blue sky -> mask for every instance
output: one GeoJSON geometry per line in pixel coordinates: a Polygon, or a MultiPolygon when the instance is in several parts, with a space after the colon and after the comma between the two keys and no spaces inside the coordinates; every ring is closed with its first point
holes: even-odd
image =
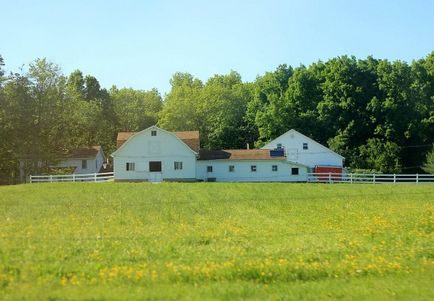
{"type": "Polygon", "coordinates": [[[340,0],[258,1],[227,0],[211,1],[145,1],[111,1],[105,0],[41,1],[0,0],[0,13],[2,24],[0,39],[0,53],[6,61],[6,69],[13,71],[39,57],[45,57],[61,66],[64,73],[68,74],[76,69],[95,76],[103,86],[108,88],[112,85],[148,90],[156,86],[163,94],[170,89],[169,78],[177,71],[188,72],[204,81],[213,74],[224,74],[232,70],[237,70],[245,81],[251,81],[266,71],[274,70],[278,65],[284,63],[296,66],[345,54],[363,58],[369,55],[379,58],[397,59],[409,61],[423,57],[434,50],[434,0],[403,0],[349,1],[340,0]]]}

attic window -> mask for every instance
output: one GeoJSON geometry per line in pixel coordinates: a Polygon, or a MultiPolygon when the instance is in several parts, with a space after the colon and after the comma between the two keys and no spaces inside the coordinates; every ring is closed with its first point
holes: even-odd
{"type": "Polygon", "coordinates": [[[151,130],[151,136],[157,136],[157,131],[155,130],[151,130]]]}
{"type": "Polygon", "coordinates": [[[303,143],[303,150],[308,150],[308,143],[303,143]]]}

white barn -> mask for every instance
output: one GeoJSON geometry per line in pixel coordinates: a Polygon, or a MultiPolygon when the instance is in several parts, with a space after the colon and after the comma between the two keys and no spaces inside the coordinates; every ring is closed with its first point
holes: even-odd
{"type": "Polygon", "coordinates": [[[305,165],[311,168],[318,166],[322,166],[343,167],[344,157],[308,137],[293,129],[292,129],[271,141],[262,147],[262,149],[275,149],[282,148],[288,161],[289,161],[305,165]]]}
{"type": "Polygon", "coordinates": [[[142,131],[137,133],[127,132],[118,133],[117,143],[118,149],[112,154],[114,163],[114,176],[116,181],[200,181],[267,182],[277,181],[282,182],[289,182],[306,181],[310,166],[300,161],[293,161],[283,152],[283,148],[277,150],[269,149],[200,150],[200,144],[199,131],[170,132],[159,128],[154,125],[142,131]]]}
{"type": "Polygon", "coordinates": [[[114,163],[114,170],[115,180],[120,181],[196,181],[196,164],[199,148],[199,131],[183,132],[170,132],[153,126],[140,132],[134,133],[123,132],[118,134],[117,144],[118,148],[112,155],[114,163]]]}

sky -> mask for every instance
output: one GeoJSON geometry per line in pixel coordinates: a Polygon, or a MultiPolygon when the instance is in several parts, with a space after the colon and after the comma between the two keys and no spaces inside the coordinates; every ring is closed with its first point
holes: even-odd
{"type": "Polygon", "coordinates": [[[0,33],[0,54],[5,60],[6,70],[17,71],[35,59],[44,57],[60,66],[65,76],[77,69],[96,77],[104,88],[113,86],[147,90],[157,88],[163,95],[170,90],[170,78],[176,72],[187,72],[204,81],[215,74],[225,74],[233,70],[239,72],[244,81],[253,81],[257,76],[273,70],[280,64],[296,66],[309,64],[341,55],[353,55],[360,59],[371,55],[377,58],[409,61],[422,58],[434,50],[434,0],[365,0],[361,1],[327,0],[279,0],[257,1],[235,0],[196,1],[192,0],[165,1],[101,0],[42,0],[36,1],[0,0],[0,18],[2,25],[0,33]]]}

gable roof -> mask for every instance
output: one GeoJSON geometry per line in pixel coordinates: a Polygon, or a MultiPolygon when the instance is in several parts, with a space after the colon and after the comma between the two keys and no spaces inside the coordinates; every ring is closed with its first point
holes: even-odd
{"type": "Polygon", "coordinates": [[[48,154],[46,152],[44,155],[32,153],[30,154],[24,154],[18,155],[18,160],[40,160],[47,157],[47,154],[51,158],[56,158],[57,160],[78,159],[94,159],[100,151],[102,152],[101,146],[97,145],[96,146],[86,147],[82,147],[71,150],[67,152],[59,153],[61,152],[48,154]]]}
{"type": "Polygon", "coordinates": [[[66,154],[65,158],[78,159],[94,159],[97,155],[100,150],[101,150],[101,146],[97,145],[99,146],[94,146],[86,148],[86,147],[79,148],[72,150],[66,154]]]}
{"type": "Polygon", "coordinates": [[[199,131],[178,131],[173,133],[186,144],[193,150],[196,152],[198,152],[200,148],[200,138],[199,131]]]}
{"type": "Polygon", "coordinates": [[[270,150],[266,149],[230,149],[226,150],[199,150],[199,156],[198,160],[217,160],[221,159],[232,160],[286,160],[285,156],[270,156],[270,150]]]}
{"type": "Polygon", "coordinates": [[[286,132],[272,140],[265,144],[261,149],[263,149],[272,142],[276,140],[281,138],[281,137],[290,133],[295,133],[302,136],[303,137],[309,141],[312,142],[331,153],[336,155],[343,159],[345,159],[346,158],[323,145],[309,137],[299,132],[294,129],[291,129],[286,132]]]}
{"type": "Polygon", "coordinates": [[[179,139],[184,146],[197,155],[199,150],[200,141],[199,140],[199,131],[172,132],[168,131],[157,127],[157,126],[153,125],[139,132],[119,132],[118,134],[117,143],[118,147],[116,151],[111,154],[113,158],[127,142],[128,144],[128,140],[134,136],[149,130],[153,129],[157,129],[175,137],[179,139]],[[191,138],[193,137],[195,139],[182,139],[178,137],[176,133],[181,133],[184,137],[191,138]],[[193,149],[197,147],[197,150],[193,149]],[[196,132],[197,134],[192,133],[196,132]]]}
{"type": "MultiPolygon", "coordinates": [[[[199,131],[180,131],[176,132],[168,132],[173,134],[180,139],[192,149],[193,151],[198,152],[200,148],[200,138],[199,131]]],[[[119,132],[117,136],[117,146],[118,150],[131,136],[139,132],[119,132]]]]}

